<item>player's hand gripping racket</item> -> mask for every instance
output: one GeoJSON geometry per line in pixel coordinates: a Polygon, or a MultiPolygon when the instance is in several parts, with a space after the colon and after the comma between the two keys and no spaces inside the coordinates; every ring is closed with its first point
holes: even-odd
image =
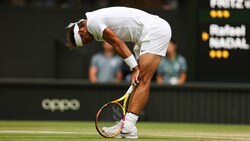
{"type": "Polygon", "coordinates": [[[126,108],[127,101],[130,95],[133,91],[136,86],[137,85],[131,85],[125,94],[120,98],[116,100],[112,101],[109,102],[102,106],[98,112],[97,112],[95,124],[97,130],[100,135],[106,138],[112,138],[119,134],[121,131],[124,125],[125,120],[126,108]],[[118,103],[124,100],[123,105],[120,103],[118,103]]]}

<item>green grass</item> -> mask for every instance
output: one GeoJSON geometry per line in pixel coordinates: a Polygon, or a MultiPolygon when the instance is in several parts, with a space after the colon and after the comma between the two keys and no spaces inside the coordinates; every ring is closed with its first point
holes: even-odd
{"type": "MultiPolygon", "coordinates": [[[[106,139],[101,137],[96,131],[94,126],[94,122],[78,122],[62,121],[58,122],[50,121],[0,121],[0,141],[110,141],[119,141],[124,139],[106,139]]],[[[250,125],[234,125],[212,124],[197,124],[175,123],[166,123],[138,122],[139,137],[138,141],[225,141],[250,140],[250,125]]],[[[132,139],[125,139],[127,140],[134,140],[132,139]]]]}

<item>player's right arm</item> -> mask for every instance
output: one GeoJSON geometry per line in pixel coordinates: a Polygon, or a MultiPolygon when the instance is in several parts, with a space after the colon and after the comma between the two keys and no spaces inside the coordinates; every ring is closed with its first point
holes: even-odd
{"type": "Polygon", "coordinates": [[[129,66],[132,71],[131,80],[131,84],[138,83],[139,71],[140,73],[139,67],[133,55],[127,46],[112,30],[108,27],[106,27],[103,32],[103,39],[113,46],[113,47],[117,54],[119,54],[129,66]],[[128,60],[130,61],[125,61],[128,60]]]}
{"type": "Polygon", "coordinates": [[[133,54],[131,52],[125,43],[123,43],[125,42],[121,40],[110,28],[106,27],[103,32],[103,39],[113,46],[113,47],[116,52],[117,53],[124,59],[130,56],[131,55],[133,54]]]}

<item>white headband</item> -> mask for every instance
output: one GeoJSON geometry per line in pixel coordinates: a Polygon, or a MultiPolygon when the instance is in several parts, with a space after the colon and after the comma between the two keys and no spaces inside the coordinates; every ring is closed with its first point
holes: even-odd
{"type": "Polygon", "coordinates": [[[76,46],[80,47],[78,46],[83,46],[82,40],[81,37],[78,32],[79,30],[78,24],[77,23],[73,24],[75,25],[74,28],[73,33],[74,31],[74,37],[76,45],[76,46]]]}
{"type": "Polygon", "coordinates": [[[83,19],[79,20],[80,21],[74,23],[70,23],[66,28],[70,28],[74,26],[73,32],[74,34],[74,38],[76,45],[76,46],[81,47],[79,46],[83,46],[82,40],[81,37],[78,32],[79,32],[79,28],[78,23],[86,21],[84,20],[86,19],[83,19]]]}

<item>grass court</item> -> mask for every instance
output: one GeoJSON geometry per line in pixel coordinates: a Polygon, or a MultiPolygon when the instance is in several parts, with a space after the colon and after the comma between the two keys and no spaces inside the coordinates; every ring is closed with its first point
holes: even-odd
{"type": "MultiPolygon", "coordinates": [[[[86,122],[64,121],[0,121],[0,141],[106,141],[135,140],[133,139],[106,139],[102,137],[97,133],[95,129],[94,122],[86,122]]],[[[136,141],[244,141],[242,140],[250,141],[250,125],[208,124],[186,123],[176,123],[154,122],[138,122],[137,127],[138,127],[139,139],[136,141]]]]}

